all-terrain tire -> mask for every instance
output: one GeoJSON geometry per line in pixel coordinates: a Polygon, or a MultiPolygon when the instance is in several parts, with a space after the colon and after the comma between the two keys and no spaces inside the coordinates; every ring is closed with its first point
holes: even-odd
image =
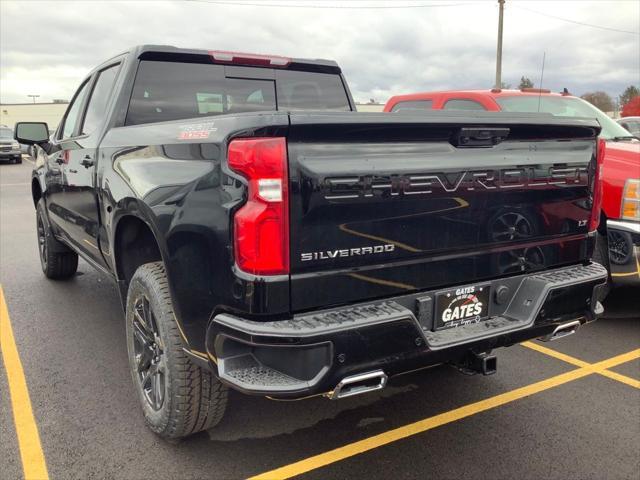
{"type": "Polygon", "coordinates": [[[67,279],[71,277],[76,273],[78,265],[78,255],[62,243],[55,238],[51,229],[46,210],[44,199],[40,199],[37,204],[36,211],[36,220],[39,254],[42,270],[46,277],[52,279],[67,279]]]}
{"type": "Polygon", "coordinates": [[[130,282],[127,296],[126,315],[127,343],[131,375],[141,404],[145,420],[152,431],[165,438],[179,438],[214,427],[222,418],[226,407],[228,388],[219,381],[212,372],[194,364],[183,349],[183,342],[174,312],[163,262],[155,262],[142,265],[137,269],[130,282]],[[145,382],[140,371],[140,337],[135,335],[140,329],[140,316],[147,316],[146,325],[151,327],[144,338],[155,338],[154,344],[157,369],[163,375],[161,391],[162,404],[154,403],[158,396],[145,393],[145,382]],[[146,298],[149,315],[143,312],[146,298]]]}

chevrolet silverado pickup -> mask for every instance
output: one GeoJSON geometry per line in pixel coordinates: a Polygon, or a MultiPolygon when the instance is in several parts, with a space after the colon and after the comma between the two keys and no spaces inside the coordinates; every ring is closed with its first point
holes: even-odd
{"type": "Polygon", "coordinates": [[[226,410],[228,389],[278,399],[299,399],[316,395],[337,399],[385,388],[388,377],[447,362],[468,373],[494,373],[497,365],[491,350],[533,338],[556,339],[570,334],[602,312],[595,295],[608,273],[591,259],[600,206],[598,173],[600,125],[593,119],[555,118],[551,115],[461,112],[414,116],[357,113],[342,72],[336,62],[142,45],[101,64],[83,80],[55,134],[49,139],[45,123],[18,123],[15,135],[20,142],[38,145],[31,187],[36,212],[39,253],[43,273],[53,280],[73,277],[80,257],[116,281],[125,313],[130,371],[146,422],[160,436],[176,438],[215,426],[226,410]]]}

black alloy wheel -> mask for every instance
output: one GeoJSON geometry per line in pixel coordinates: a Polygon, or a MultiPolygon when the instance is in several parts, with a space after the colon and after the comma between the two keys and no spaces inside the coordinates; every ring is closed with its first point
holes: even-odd
{"type": "Polygon", "coordinates": [[[619,265],[623,265],[629,262],[632,256],[633,244],[630,235],[624,232],[620,232],[613,230],[608,230],[608,240],[609,258],[612,263],[619,265]]]}
{"type": "Polygon", "coordinates": [[[153,410],[157,411],[161,409],[165,398],[165,374],[166,368],[163,349],[155,316],[151,308],[148,298],[144,294],[140,294],[134,302],[133,339],[134,352],[137,371],[137,377],[145,399],[153,410]]]}
{"type": "Polygon", "coordinates": [[[214,370],[206,364],[195,364],[188,353],[189,347],[175,315],[164,265],[161,261],[140,265],[129,282],[126,307],[126,332],[129,368],[146,423],[152,431],[163,437],[175,439],[214,427],[222,418],[227,404],[227,387],[216,378],[214,370]]]}

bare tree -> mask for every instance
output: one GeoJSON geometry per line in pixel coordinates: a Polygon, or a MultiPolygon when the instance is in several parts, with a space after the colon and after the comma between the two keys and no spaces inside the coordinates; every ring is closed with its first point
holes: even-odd
{"type": "Polygon", "coordinates": [[[609,112],[613,111],[615,107],[612,99],[606,92],[602,91],[595,91],[593,92],[589,92],[582,95],[581,98],[587,101],[596,107],[605,112],[609,112]]]}

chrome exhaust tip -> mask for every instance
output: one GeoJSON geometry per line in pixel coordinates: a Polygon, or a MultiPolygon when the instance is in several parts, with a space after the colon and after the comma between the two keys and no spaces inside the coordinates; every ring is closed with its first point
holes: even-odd
{"type": "Polygon", "coordinates": [[[340,381],[336,387],[330,392],[325,395],[333,400],[349,397],[361,394],[383,389],[386,385],[388,378],[386,374],[381,370],[378,370],[346,377],[340,381]]]}
{"type": "Polygon", "coordinates": [[[580,320],[575,320],[558,326],[549,334],[539,338],[540,340],[545,342],[557,340],[561,338],[566,337],[573,334],[577,331],[581,324],[580,320]]]}

